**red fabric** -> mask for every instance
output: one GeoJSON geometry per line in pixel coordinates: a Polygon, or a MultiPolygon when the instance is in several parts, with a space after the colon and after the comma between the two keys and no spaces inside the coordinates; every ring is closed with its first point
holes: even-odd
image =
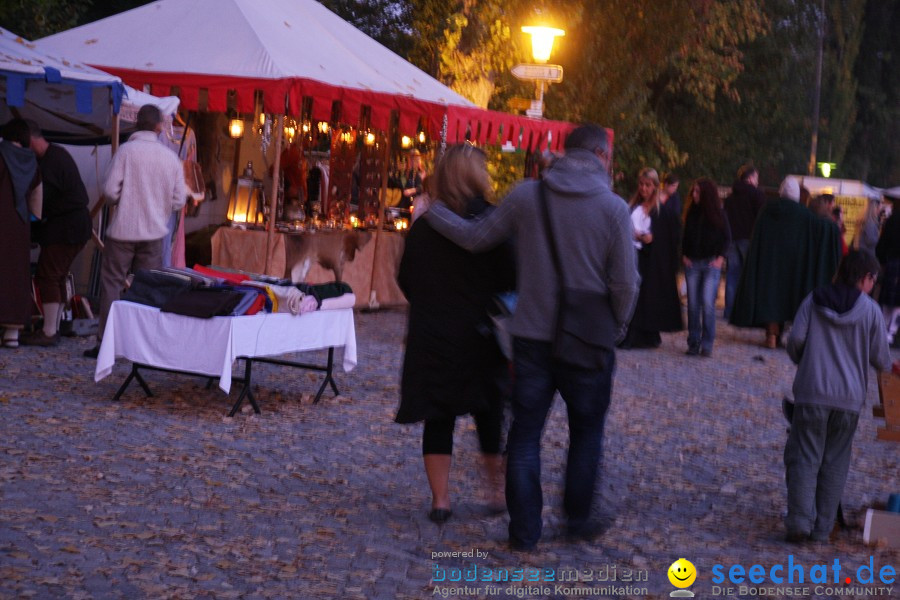
{"type": "Polygon", "coordinates": [[[228,90],[236,90],[239,111],[247,113],[253,112],[254,90],[263,90],[265,111],[281,115],[287,109],[288,114],[299,117],[300,99],[305,96],[314,98],[313,119],[330,121],[332,101],[341,100],[347,103],[344,112],[346,121],[355,126],[356,105],[372,106],[372,126],[383,131],[389,127],[391,110],[397,110],[400,115],[401,132],[405,134],[415,133],[415,124],[423,117],[430,136],[434,139],[439,137],[444,115],[448,117],[448,143],[464,141],[466,125],[473,123],[473,133],[491,144],[488,138],[498,132],[500,124],[511,124],[509,131],[504,127],[504,138],[517,143],[519,126],[524,129],[525,139],[530,135],[550,127],[560,127],[560,134],[553,137],[561,144],[575,125],[571,123],[526,118],[478,108],[429,102],[410,97],[342,87],[307,79],[267,79],[185,73],[149,72],[98,65],[92,65],[122,78],[127,84],[142,90],[145,83],[167,91],[174,86],[180,87],[183,109],[199,110],[199,89],[207,89],[209,96],[208,110],[222,112],[226,109],[226,94],[228,90]]]}
{"type": "Polygon", "coordinates": [[[264,308],[267,297],[266,293],[260,292],[257,297],[247,310],[245,311],[244,315],[254,315],[260,312],[264,308]]]}
{"type": "Polygon", "coordinates": [[[201,274],[221,279],[228,283],[235,285],[251,280],[251,278],[243,274],[220,271],[197,264],[195,264],[192,268],[201,274]]]}

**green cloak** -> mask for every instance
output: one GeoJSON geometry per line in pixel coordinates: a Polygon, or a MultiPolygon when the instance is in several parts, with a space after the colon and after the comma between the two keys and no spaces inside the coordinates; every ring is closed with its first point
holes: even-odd
{"type": "Polygon", "coordinates": [[[769,323],[781,323],[792,320],[802,300],[814,289],[831,282],[841,256],[840,231],[832,220],[817,216],[793,200],[781,198],[765,204],[756,222],[749,251],[741,276],[730,321],[734,325],[744,327],[759,327],[769,323]]]}

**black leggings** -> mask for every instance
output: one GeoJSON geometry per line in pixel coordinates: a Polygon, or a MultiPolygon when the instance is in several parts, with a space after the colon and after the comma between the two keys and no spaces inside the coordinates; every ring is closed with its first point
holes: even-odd
{"type": "MultiPolygon", "coordinates": [[[[494,407],[486,411],[473,414],[476,426],[481,452],[485,454],[499,454],[501,450],[501,434],[503,419],[503,406],[502,402],[497,402],[494,407]]],[[[425,420],[422,446],[423,454],[437,454],[452,455],[453,435],[455,424],[455,417],[440,419],[431,419],[425,420]]]]}

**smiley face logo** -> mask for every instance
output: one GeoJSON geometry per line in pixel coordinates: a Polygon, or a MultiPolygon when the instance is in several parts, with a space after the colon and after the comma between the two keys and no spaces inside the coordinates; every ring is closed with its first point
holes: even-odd
{"type": "Polygon", "coordinates": [[[695,582],[697,574],[696,568],[691,562],[684,558],[678,558],[669,568],[667,573],[670,583],[677,588],[685,588],[689,587],[695,582]]]}

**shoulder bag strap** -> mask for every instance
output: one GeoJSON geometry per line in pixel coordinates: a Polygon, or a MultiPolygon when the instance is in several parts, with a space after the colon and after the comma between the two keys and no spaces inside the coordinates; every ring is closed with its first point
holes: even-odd
{"type": "Polygon", "coordinates": [[[539,202],[542,209],[546,235],[554,265],[559,277],[559,285],[561,291],[564,287],[564,277],[552,225],[549,209],[549,205],[546,195],[545,184],[542,180],[539,184],[539,202]]]}

